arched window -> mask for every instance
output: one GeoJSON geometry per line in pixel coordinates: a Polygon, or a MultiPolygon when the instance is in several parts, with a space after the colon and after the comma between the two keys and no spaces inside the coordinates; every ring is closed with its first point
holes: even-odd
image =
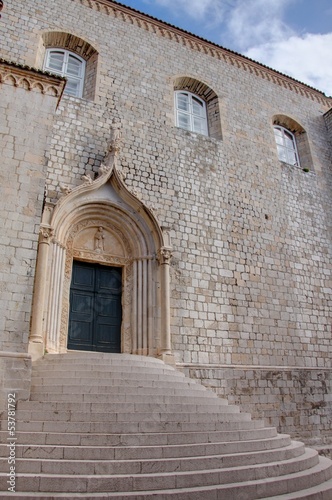
{"type": "Polygon", "coordinates": [[[281,126],[274,125],[274,132],[277,148],[279,160],[291,165],[296,166],[300,166],[299,157],[297,149],[296,140],[294,134],[287,129],[281,126]]]}
{"type": "Polygon", "coordinates": [[[44,32],[40,40],[40,44],[37,53],[36,66],[50,72],[67,77],[67,83],[65,89],[65,94],[89,100],[94,100],[96,95],[98,84],[98,52],[90,43],[69,33],[63,32],[44,32]]]}
{"type": "Polygon", "coordinates": [[[314,166],[310,148],[309,137],[302,125],[289,116],[279,114],[272,117],[272,122],[279,160],[293,166],[301,168],[306,171],[314,171],[314,166]]]}
{"type": "Polygon", "coordinates": [[[76,97],[82,97],[83,93],[83,88],[85,73],[85,61],[79,56],[67,50],[55,48],[47,49],[44,66],[44,70],[66,77],[67,81],[64,92],[69,95],[76,97]]]}
{"type": "Polygon", "coordinates": [[[205,83],[190,76],[179,76],[173,81],[175,98],[175,123],[178,127],[205,135],[215,139],[222,140],[222,135],[219,98],[215,91],[205,83]]]}
{"type": "Polygon", "coordinates": [[[190,92],[184,91],[175,91],[176,124],[178,127],[205,135],[208,135],[207,114],[205,101],[190,92]]]}

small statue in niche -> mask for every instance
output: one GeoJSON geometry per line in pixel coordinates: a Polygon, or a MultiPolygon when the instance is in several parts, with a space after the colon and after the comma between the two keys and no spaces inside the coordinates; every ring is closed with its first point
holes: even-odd
{"type": "Polygon", "coordinates": [[[94,245],[95,251],[99,252],[99,253],[104,251],[104,242],[105,238],[104,231],[102,227],[99,227],[94,237],[94,245]]]}

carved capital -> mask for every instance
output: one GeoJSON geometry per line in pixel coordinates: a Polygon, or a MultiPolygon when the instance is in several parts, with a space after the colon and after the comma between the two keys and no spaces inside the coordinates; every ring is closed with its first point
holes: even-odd
{"type": "Polygon", "coordinates": [[[49,244],[52,237],[54,233],[53,229],[49,227],[45,227],[41,226],[39,232],[39,243],[44,243],[49,244]]]}
{"type": "Polygon", "coordinates": [[[158,253],[158,259],[161,265],[165,264],[169,266],[170,262],[172,255],[172,249],[169,247],[161,247],[158,253]]]}

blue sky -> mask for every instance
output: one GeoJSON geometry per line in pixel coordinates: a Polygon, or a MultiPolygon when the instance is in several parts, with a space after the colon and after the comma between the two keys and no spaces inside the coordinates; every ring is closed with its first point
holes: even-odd
{"type": "Polygon", "coordinates": [[[122,0],[121,3],[181,28],[255,60],[295,78],[324,92],[327,96],[332,96],[332,0],[122,0]]]}

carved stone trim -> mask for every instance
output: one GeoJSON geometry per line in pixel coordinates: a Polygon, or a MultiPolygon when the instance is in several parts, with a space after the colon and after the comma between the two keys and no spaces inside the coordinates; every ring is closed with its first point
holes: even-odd
{"type": "MultiPolygon", "coordinates": [[[[132,251],[131,246],[129,242],[119,227],[108,222],[103,219],[96,219],[90,219],[77,223],[72,229],[68,238],[67,243],[67,248],[73,248],[73,242],[77,234],[84,229],[92,227],[99,228],[97,227],[102,227],[108,230],[112,233],[118,236],[119,239],[123,242],[128,258],[132,257],[132,251]]],[[[98,258],[102,257],[99,253],[95,252],[95,254],[98,258]]]]}
{"type": "Polygon", "coordinates": [[[109,255],[105,255],[95,252],[91,252],[83,250],[75,250],[74,248],[72,252],[73,258],[81,259],[81,260],[107,264],[108,265],[125,266],[131,263],[133,261],[129,258],[121,257],[109,255]]]}
{"type": "Polygon", "coordinates": [[[65,86],[66,80],[61,77],[53,76],[49,74],[24,66],[17,65],[13,63],[0,60],[0,83],[16,87],[22,88],[28,91],[38,92],[42,94],[48,95],[60,98],[63,92],[65,86]]]}
{"type": "Polygon", "coordinates": [[[194,35],[144,14],[133,10],[123,5],[115,4],[110,0],[96,0],[93,2],[86,0],[71,0],[80,3],[93,9],[122,20],[139,27],[164,38],[167,38],[193,50],[204,53],[244,70],[255,74],[259,77],[271,81],[276,84],[320,103],[331,108],[331,99],[325,96],[324,93],[279,72],[247,58],[241,55],[194,35]]]}

